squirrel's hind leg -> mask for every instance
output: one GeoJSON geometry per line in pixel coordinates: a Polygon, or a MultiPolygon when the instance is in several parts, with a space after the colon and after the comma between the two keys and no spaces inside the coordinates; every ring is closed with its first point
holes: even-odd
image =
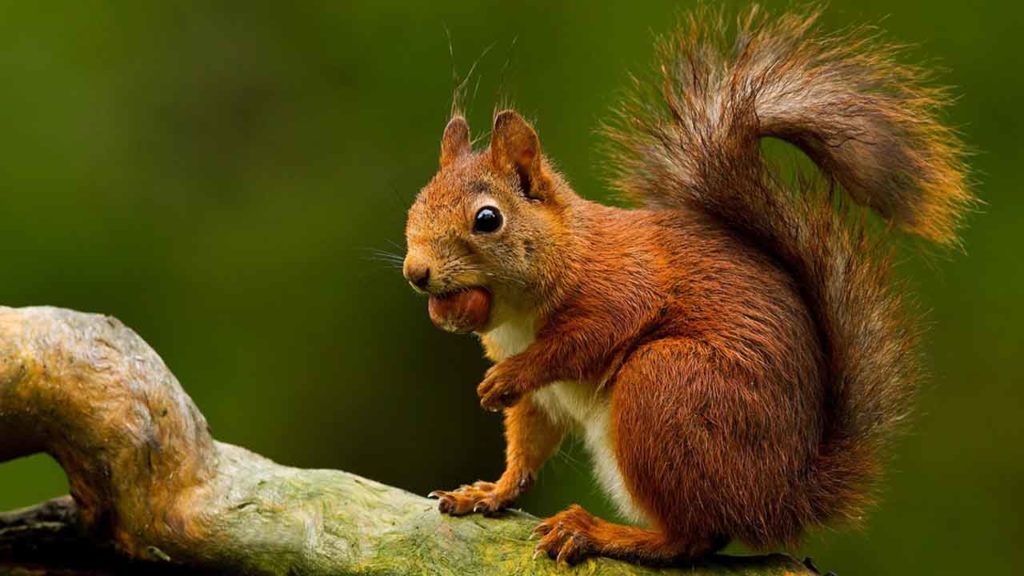
{"type": "Polygon", "coordinates": [[[724,539],[713,539],[706,542],[684,542],[671,540],[663,533],[655,530],[613,523],[597,518],[578,505],[572,506],[540,523],[533,532],[541,537],[536,547],[537,554],[545,554],[560,563],[574,564],[588,557],[601,556],[632,562],[648,564],[668,564],[678,559],[702,556],[719,549],[727,543],[724,539]]]}
{"type": "Polygon", "coordinates": [[[612,382],[611,435],[615,443],[616,464],[636,508],[671,541],[679,543],[681,557],[692,559],[714,552],[733,537],[759,548],[794,541],[801,530],[802,483],[813,460],[818,429],[814,412],[804,407],[818,405],[821,401],[808,376],[775,368],[765,371],[744,360],[742,356],[698,340],[675,338],[651,341],[635,350],[625,361],[612,382]]]}

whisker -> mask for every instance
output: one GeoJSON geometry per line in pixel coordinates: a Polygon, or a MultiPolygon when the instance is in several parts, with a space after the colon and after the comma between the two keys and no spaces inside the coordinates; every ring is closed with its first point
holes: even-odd
{"type": "Polygon", "coordinates": [[[393,262],[385,261],[369,257],[369,258],[364,259],[368,261],[379,262],[385,265],[385,267],[396,270],[402,270],[403,266],[401,264],[393,262]]]}
{"type": "Polygon", "coordinates": [[[396,264],[400,264],[404,263],[404,259],[394,257],[394,256],[382,254],[366,254],[365,258],[378,261],[391,263],[396,264]]]}
{"type": "Polygon", "coordinates": [[[389,268],[401,270],[404,264],[404,256],[385,250],[368,247],[364,247],[360,249],[364,254],[362,257],[363,260],[383,263],[389,268]]]}
{"type": "Polygon", "coordinates": [[[524,280],[509,275],[497,273],[489,272],[483,272],[487,277],[501,281],[513,284],[523,288],[527,288],[527,284],[524,280]]]}

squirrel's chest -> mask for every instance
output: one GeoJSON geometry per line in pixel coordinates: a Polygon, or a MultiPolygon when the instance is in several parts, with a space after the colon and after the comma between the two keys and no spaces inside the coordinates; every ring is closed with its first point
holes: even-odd
{"type": "MultiPolygon", "coordinates": [[[[628,492],[618,465],[611,425],[611,396],[607,388],[571,381],[558,381],[534,392],[530,395],[534,403],[545,412],[550,419],[565,429],[576,432],[582,439],[592,457],[596,477],[599,483],[615,502],[622,514],[634,521],[644,520],[628,492]]],[[[487,352],[496,362],[521,352],[534,341],[535,334],[532,322],[509,322],[492,330],[487,336],[487,352]]]]}

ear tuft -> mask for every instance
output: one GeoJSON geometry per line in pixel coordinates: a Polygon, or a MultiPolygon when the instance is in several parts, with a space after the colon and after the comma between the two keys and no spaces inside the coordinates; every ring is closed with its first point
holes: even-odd
{"type": "Polygon", "coordinates": [[[469,127],[464,117],[460,115],[455,115],[448,123],[444,131],[441,144],[440,165],[443,168],[451,164],[459,157],[470,152],[471,150],[469,127]]]}
{"type": "Polygon", "coordinates": [[[495,117],[490,150],[492,163],[497,170],[515,174],[519,181],[523,193],[529,198],[543,200],[550,187],[550,180],[544,172],[539,139],[533,127],[514,110],[505,110],[498,113],[495,117]]]}

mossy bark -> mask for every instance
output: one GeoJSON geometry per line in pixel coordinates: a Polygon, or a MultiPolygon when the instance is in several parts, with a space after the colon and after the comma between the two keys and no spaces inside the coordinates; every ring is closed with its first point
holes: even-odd
{"type": "MultiPolygon", "coordinates": [[[[279,575],[392,574],[563,574],[568,569],[545,558],[534,558],[529,533],[538,520],[518,511],[497,518],[440,516],[431,500],[341,471],[296,469],[282,466],[241,448],[213,441],[199,411],[154,351],[134,333],[112,318],[51,308],[0,309],[0,461],[40,452],[52,454],[68,474],[72,495],[30,509],[0,514],[0,573],[105,574],[135,572],[177,574],[210,572],[279,575]]],[[[787,556],[715,557],[692,567],[645,568],[605,559],[588,560],[573,570],[587,574],[737,574],[752,575],[814,574],[813,570],[787,556]]]]}

